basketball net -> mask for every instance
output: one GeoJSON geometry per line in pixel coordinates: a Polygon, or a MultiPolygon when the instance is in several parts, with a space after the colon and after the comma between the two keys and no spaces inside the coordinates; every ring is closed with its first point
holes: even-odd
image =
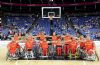
{"type": "Polygon", "coordinates": [[[49,16],[49,19],[52,20],[53,20],[53,16],[49,16]]]}

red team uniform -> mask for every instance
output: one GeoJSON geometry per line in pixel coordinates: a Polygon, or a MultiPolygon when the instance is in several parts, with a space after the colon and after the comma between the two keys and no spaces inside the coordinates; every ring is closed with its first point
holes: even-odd
{"type": "Polygon", "coordinates": [[[77,52],[77,48],[78,44],[77,45],[77,40],[73,38],[70,44],[69,43],[69,48],[72,54],[75,54],[77,52]]]}
{"type": "Polygon", "coordinates": [[[62,43],[60,38],[58,38],[56,46],[57,50],[56,48],[57,52],[57,55],[60,56],[62,55],[62,43]]]}
{"type": "Polygon", "coordinates": [[[68,35],[64,37],[65,44],[64,42],[65,45],[64,46],[64,54],[67,55],[68,54],[69,46],[70,42],[71,44],[71,36],[68,35]]]}
{"type": "Polygon", "coordinates": [[[7,46],[10,53],[11,54],[15,54],[18,48],[19,50],[20,46],[20,45],[14,41],[11,42],[7,45],[9,46],[7,46]]]}
{"type": "Polygon", "coordinates": [[[85,45],[85,49],[86,53],[91,54],[94,52],[90,50],[94,50],[94,45],[92,40],[86,40],[85,45]]]}
{"type": "Polygon", "coordinates": [[[42,41],[40,42],[40,46],[42,49],[43,55],[46,56],[48,49],[48,43],[46,41],[42,41]]]}
{"type": "Polygon", "coordinates": [[[32,41],[27,40],[25,43],[26,50],[32,50],[33,46],[33,45],[32,41]]]}
{"type": "Polygon", "coordinates": [[[12,42],[9,43],[8,46],[7,46],[10,53],[11,54],[15,54],[18,48],[19,50],[20,48],[20,44],[19,46],[18,41],[20,37],[20,35],[19,37],[16,33],[13,38],[12,42]]]}
{"type": "Polygon", "coordinates": [[[29,35],[28,38],[26,38],[25,44],[26,50],[32,50],[33,46],[34,46],[34,42],[33,37],[32,35],[29,35]]]}

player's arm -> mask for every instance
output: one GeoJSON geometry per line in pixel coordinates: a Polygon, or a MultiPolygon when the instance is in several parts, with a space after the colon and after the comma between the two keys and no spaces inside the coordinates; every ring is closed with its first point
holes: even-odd
{"type": "Polygon", "coordinates": [[[10,49],[10,42],[7,46],[8,50],[10,49]]]}

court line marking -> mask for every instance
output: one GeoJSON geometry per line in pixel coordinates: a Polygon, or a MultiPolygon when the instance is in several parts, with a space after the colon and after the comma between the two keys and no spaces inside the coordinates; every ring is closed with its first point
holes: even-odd
{"type": "Polygon", "coordinates": [[[86,63],[87,62],[83,61],[83,65],[86,65],[86,63]]]}
{"type": "Polygon", "coordinates": [[[18,59],[16,62],[16,65],[18,65],[18,59]]]}
{"type": "MultiPolygon", "coordinates": [[[[5,63],[4,63],[5,65],[8,65],[8,61],[5,61],[5,63]]],[[[3,63],[2,64],[3,64],[3,63]]]]}

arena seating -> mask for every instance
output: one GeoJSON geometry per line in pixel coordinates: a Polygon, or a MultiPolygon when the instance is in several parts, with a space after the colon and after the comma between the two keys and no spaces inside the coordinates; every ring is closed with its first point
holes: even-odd
{"type": "Polygon", "coordinates": [[[6,21],[7,19],[7,24],[10,25],[12,24],[19,28],[24,28],[22,27],[27,28],[29,27],[27,26],[30,26],[32,22],[32,19],[30,17],[26,16],[22,17],[24,16],[18,16],[20,17],[16,16],[9,16],[5,18],[7,18],[6,21]]]}
{"type": "Polygon", "coordinates": [[[96,33],[99,33],[100,32],[100,28],[99,30],[100,26],[99,24],[100,18],[99,16],[89,16],[87,17],[72,17],[71,20],[74,24],[80,31],[83,35],[85,35],[89,34],[93,40],[94,39],[96,38],[96,33]],[[94,35],[94,36],[93,37],[93,35],[94,35]]]}
{"type": "Polygon", "coordinates": [[[44,19],[40,18],[40,20],[39,18],[37,22],[36,20],[36,22],[33,29],[32,30],[33,35],[37,35],[38,33],[42,31],[47,35],[51,34],[50,33],[50,23],[48,19],[44,19]]]}
{"type": "Polygon", "coordinates": [[[56,19],[55,18],[53,22],[54,24],[54,30],[58,35],[62,35],[68,33],[72,34],[70,35],[75,35],[75,32],[73,28],[70,28],[72,27],[67,24],[70,22],[67,22],[69,21],[63,18],[62,18],[58,20],[56,19]]]}
{"type": "MultiPolygon", "coordinates": [[[[70,33],[72,35],[76,35],[77,31],[71,27],[71,24],[69,24],[70,21],[71,20],[74,25],[75,28],[79,30],[82,34],[83,35],[90,35],[92,39],[95,39],[98,34],[99,34],[100,30],[100,24],[99,26],[100,17],[98,16],[82,16],[84,17],[80,16],[82,17],[70,17],[70,20],[69,21],[68,18],[63,17],[59,19],[53,19],[53,28],[56,33],[56,34],[61,35],[68,33],[70,33]]],[[[12,28],[14,32],[17,32],[26,33],[26,32],[30,27],[32,25],[32,21],[33,23],[35,18],[33,17],[35,16],[5,16],[5,18],[7,25],[3,27],[2,32],[1,30],[2,34],[2,35],[6,35],[6,37],[9,33],[9,30],[12,28]]],[[[50,35],[50,20],[48,19],[44,19],[40,17],[36,22],[33,27],[31,31],[30,32],[34,35],[38,35],[36,34],[42,31],[47,35],[50,35]]]]}

